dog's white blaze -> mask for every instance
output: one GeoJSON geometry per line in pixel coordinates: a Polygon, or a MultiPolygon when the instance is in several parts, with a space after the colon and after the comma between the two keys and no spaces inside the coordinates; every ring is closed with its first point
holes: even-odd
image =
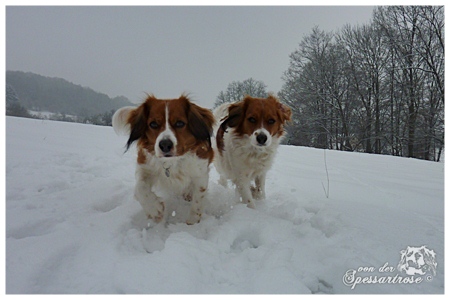
{"type": "MultiPolygon", "coordinates": [[[[170,139],[173,143],[173,154],[176,155],[176,151],[177,141],[175,134],[171,129],[169,121],[169,110],[168,103],[166,103],[165,110],[165,119],[166,119],[165,123],[165,127],[164,131],[161,132],[156,140],[156,144],[155,145],[159,145],[160,141],[166,139],[170,139]]],[[[160,156],[164,156],[164,155],[158,146],[156,146],[155,149],[156,155],[162,157],[160,156]]]]}

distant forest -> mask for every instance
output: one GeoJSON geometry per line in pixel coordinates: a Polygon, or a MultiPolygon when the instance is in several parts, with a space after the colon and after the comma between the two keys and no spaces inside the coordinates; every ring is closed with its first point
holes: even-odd
{"type": "Polygon", "coordinates": [[[317,27],[300,41],[299,46],[290,56],[290,66],[283,76],[284,84],[279,94],[280,98],[293,108],[294,121],[289,130],[289,144],[322,148],[420,158],[427,160],[439,161],[444,145],[444,6],[384,6],[375,8],[370,24],[354,26],[348,25],[336,32],[324,32],[317,27]]]}
{"type": "Polygon", "coordinates": [[[100,125],[110,125],[113,112],[122,106],[133,105],[127,98],[122,96],[111,98],[105,94],[99,93],[89,88],[77,85],[60,78],[51,78],[28,72],[14,71],[6,71],[6,98],[7,114],[17,116],[46,118],[64,121],[70,121],[95,124],[100,125]],[[48,112],[52,113],[50,116],[41,114],[38,112],[48,112]]]}

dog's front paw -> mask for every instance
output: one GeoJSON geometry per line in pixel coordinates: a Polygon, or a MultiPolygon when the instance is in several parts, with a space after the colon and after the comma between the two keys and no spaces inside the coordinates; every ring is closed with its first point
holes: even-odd
{"type": "Polygon", "coordinates": [[[189,217],[186,222],[187,225],[192,225],[200,222],[202,214],[203,213],[191,211],[189,217]]]}
{"type": "Polygon", "coordinates": [[[192,200],[192,194],[184,194],[183,197],[186,202],[191,202],[192,200]]]}
{"type": "Polygon", "coordinates": [[[255,206],[255,205],[254,201],[249,199],[247,202],[247,207],[253,209],[257,208],[255,206]]]}
{"type": "Polygon", "coordinates": [[[155,202],[148,206],[147,211],[146,211],[148,218],[153,220],[156,223],[160,223],[164,218],[164,213],[165,207],[164,202],[155,201],[155,202]]]}
{"type": "Polygon", "coordinates": [[[256,186],[251,186],[250,189],[251,189],[252,197],[256,200],[260,200],[264,198],[263,192],[262,192],[261,188],[255,187],[256,186]]]}

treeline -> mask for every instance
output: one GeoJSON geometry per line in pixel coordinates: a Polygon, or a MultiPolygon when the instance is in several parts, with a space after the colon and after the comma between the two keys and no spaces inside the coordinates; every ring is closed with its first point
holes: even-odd
{"type": "Polygon", "coordinates": [[[323,148],[411,157],[439,161],[444,144],[444,6],[389,6],[375,8],[372,21],[368,25],[346,26],[337,32],[325,32],[316,27],[300,42],[299,48],[290,55],[290,66],[283,76],[284,84],[278,96],[285,102],[291,106],[294,111],[294,121],[289,130],[289,144],[323,148]]]}
{"type": "Polygon", "coordinates": [[[20,111],[20,106],[30,111],[43,112],[49,112],[54,113],[49,116],[44,116],[38,113],[33,115],[56,120],[98,124],[107,125],[112,113],[110,112],[124,106],[133,105],[126,97],[116,97],[112,99],[105,94],[99,93],[91,89],[74,84],[60,78],[51,78],[31,73],[27,73],[18,71],[6,71],[7,101],[7,113],[13,111],[20,111]]]}

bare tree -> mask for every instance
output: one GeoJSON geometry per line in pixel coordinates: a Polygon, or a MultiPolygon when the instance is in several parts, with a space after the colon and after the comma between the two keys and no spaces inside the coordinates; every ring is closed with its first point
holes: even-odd
{"type": "Polygon", "coordinates": [[[382,82],[385,75],[385,71],[387,56],[387,50],[384,46],[382,33],[372,24],[367,25],[357,26],[353,28],[348,25],[344,27],[339,36],[339,41],[345,49],[349,65],[348,75],[353,91],[361,102],[364,112],[362,124],[364,124],[363,135],[361,139],[365,146],[365,152],[370,153],[381,153],[381,144],[382,140],[381,125],[382,100],[384,96],[383,86],[382,82]]]}
{"type": "Polygon", "coordinates": [[[328,58],[328,53],[332,43],[333,35],[325,32],[315,27],[310,35],[305,37],[301,42],[298,49],[290,55],[290,68],[282,75],[285,82],[282,89],[279,94],[280,98],[288,104],[293,109],[294,121],[294,126],[298,123],[306,122],[308,125],[300,129],[305,133],[306,140],[300,142],[300,145],[311,146],[321,148],[328,148],[329,125],[331,116],[329,112],[331,100],[326,90],[325,79],[325,75],[326,69],[331,65],[327,62],[328,58]]]}
{"type": "Polygon", "coordinates": [[[261,81],[254,80],[252,77],[241,82],[239,81],[234,81],[228,85],[226,91],[221,91],[217,97],[216,102],[215,100],[214,109],[224,103],[233,102],[239,101],[243,99],[246,95],[254,97],[266,98],[268,96],[268,92],[266,90],[267,86],[261,81]]]}
{"type": "Polygon", "coordinates": [[[401,76],[402,89],[407,107],[407,142],[408,156],[429,159],[434,152],[431,148],[432,143],[442,144],[443,138],[443,131],[434,129],[443,126],[443,114],[438,113],[443,110],[444,98],[444,40],[443,35],[444,31],[444,18],[443,7],[423,6],[389,6],[376,9],[374,16],[375,20],[382,29],[389,42],[390,49],[395,57],[401,76]]]}

